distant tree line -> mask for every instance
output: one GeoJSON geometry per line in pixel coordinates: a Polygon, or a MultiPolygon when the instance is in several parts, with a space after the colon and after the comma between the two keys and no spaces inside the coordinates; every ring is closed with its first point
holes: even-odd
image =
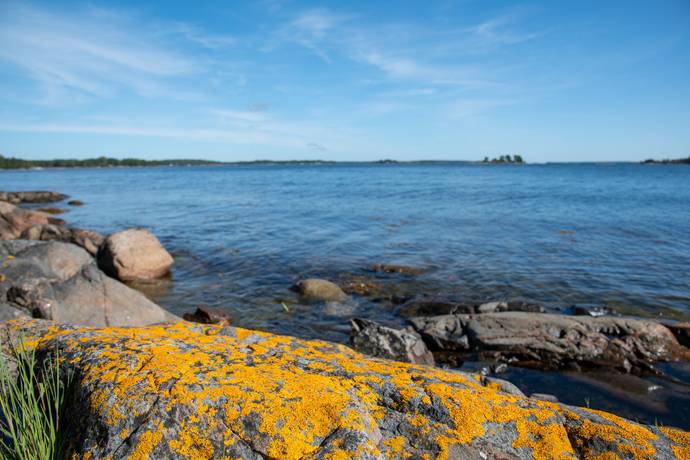
{"type": "Polygon", "coordinates": [[[91,167],[143,166],[191,165],[211,165],[220,163],[206,160],[188,159],[162,160],[147,160],[132,158],[119,159],[102,156],[97,158],[85,159],[28,160],[11,157],[5,157],[0,154],[0,169],[52,168],[91,167]]]}
{"type": "Polygon", "coordinates": [[[660,160],[648,159],[642,162],[645,164],[690,164],[690,155],[688,158],[676,159],[666,159],[660,160]]]}
{"type": "Polygon", "coordinates": [[[501,155],[500,157],[494,158],[490,160],[488,156],[484,158],[483,163],[509,163],[520,164],[525,163],[521,155],[501,155]]]}

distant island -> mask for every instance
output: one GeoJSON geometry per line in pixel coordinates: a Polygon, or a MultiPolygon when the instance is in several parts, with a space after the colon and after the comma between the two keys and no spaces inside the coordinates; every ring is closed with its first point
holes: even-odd
{"type": "Polygon", "coordinates": [[[646,164],[690,164],[690,155],[688,158],[674,159],[664,159],[660,160],[650,159],[645,160],[641,163],[646,164]]]}
{"type": "Polygon", "coordinates": [[[502,155],[497,158],[489,159],[489,157],[485,157],[482,163],[501,164],[507,163],[510,164],[521,164],[525,163],[521,155],[513,155],[511,158],[511,155],[502,155]]]}

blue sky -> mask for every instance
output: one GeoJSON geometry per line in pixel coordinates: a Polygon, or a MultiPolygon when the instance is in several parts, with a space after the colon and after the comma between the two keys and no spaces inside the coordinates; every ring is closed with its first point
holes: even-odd
{"type": "Polygon", "coordinates": [[[689,0],[619,1],[534,1],[342,2],[320,3],[273,0],[246,2],[17,2],[0,0],[0,154],[30,158],[114,156],[152,158],[203,158],[223,160],[296,159],[374,160],[379,159],[471,159],[519,153],[532,162],[628,160],[690,156],[690,4],[689,0]]]}

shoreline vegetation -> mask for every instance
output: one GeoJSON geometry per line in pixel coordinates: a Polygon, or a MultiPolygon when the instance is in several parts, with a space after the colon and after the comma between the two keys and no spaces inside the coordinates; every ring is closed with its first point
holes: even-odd
{"type": "Polygon", "coordinates": [[[650,159],[645,160],[641,163],[646,164],[690,164],[690,156],[686,157],[688,158],[674,159],[664,159],[660,160],[650,159]]]}
{"type": "MultiPolygon", "coordinates": [[[[635,458],[689,458],[690,433],[678,429],[630,421],[607,412],[564,404],[549,393],[526,394],[511,382],[493,376],[509,366],[582,373],[585,369],[662,377],[656,363],[690,360],[690,324],[619,316],[611,312],[586,309],[569,313],[547,313],[542,306],[524,301],[496,301],[473,304],[429,302],[427,296],[403,303],[415,312],[402,330],[354,317],[349,346],[302,339],[235,327],[224,312],[204,306],[181,318],[161,308],[127,283],[138,281],[151,282],[169,275],[174,260],[153,234],[143,229],[128,229],[106,236],[73,227],[44,213],[14,205],[67,201],[66,194],[43,192],[0,192],[0,235],[0,359],[11,359],[10,350],[21,345],[42,358],[35,363],[38,381],[19,387],[15,404],[0,409],[16,421],[24,401],[36,401],[32,388],[43,385],[51,350],[60,350],[62,364],[65,378],[50,387],[67,389],[58,411],[62,419],[75,422],[55,429],[66,441],[70,458],[105,458],[117,454],[117,458],[305,458],[400,458],[405,455],[423,458],[584,458],[639,453],[635,458]],[[460,370],[464,360],[483,354],[493,367],[477,373],[460,370]]],[[[348,286],[321,279],[303,279],[289,288],[301,301],[315,306],[377,295],[363,282],[348,286]]],[[[421,268],[377,263],[369,272],[408,277],[422,274],[421,268]]],[[[53,436],[47,445],[60,450],[53,436]]]]}

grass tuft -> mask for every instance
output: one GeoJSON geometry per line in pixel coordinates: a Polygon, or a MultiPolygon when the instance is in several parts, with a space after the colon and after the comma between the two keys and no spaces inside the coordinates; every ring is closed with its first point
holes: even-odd
{"type": "Polygon", "coordinates": [[[28,350],[21,345],[12,351],[12,357],[16,365],[16,375],[10,369],[10,360],[0,352],[0,458],[28,460],[51,460],[61,458],[64,446],[63,431],[63,409],[66,398],[66,390],[72,378],[68,376],[64,381],[61,377],[58,349],[53,352],[39,365],[35,350],[28,350]]]}

